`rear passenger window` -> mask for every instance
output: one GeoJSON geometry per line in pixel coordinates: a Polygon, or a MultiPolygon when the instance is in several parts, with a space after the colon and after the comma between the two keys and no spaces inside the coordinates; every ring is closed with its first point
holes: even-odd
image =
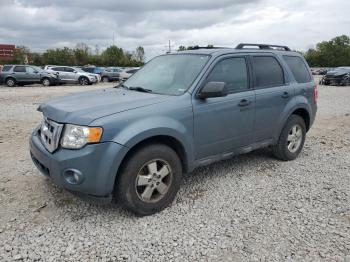
{"type": "Polygon", "coordinates": [[[283,57],[293,74],[295,79],[298,83],[306,83],[311,81],[311,78],[308,69],[305,64],[303,60],[299,57],[295,56],[283,56],[283,57]]]}
{"type": "Polygon", "coordinates": [[[279,86],[284,85],[284,74],[282,68],[279,63],[274,57],[270,56],[253,56],[252,63],[253,61],[253,67],[255,79],[255,87],[260,88],[279,86]]]}
{"type": "Polygon", "coordinates": [[[248,88],[248,81],[247,68],[245,58],[239,57],[231,58],[225,59],[217,63],[214,68],[209,75],[206,82],[226,82],[227,93],[232,93],[247,90],[248,88]]]}
{"type": "Polygon", "coordinates": [[[51,70],[59,72],[64,72],[64,68],[62,67],[54,67],[52,68],[51,69],[51,70]]]}
{"type": "Polygon", "coordinates": [[[26,67],[24,66],[15,66],[13,70],[15,72],[26,72],[26,67]]]}
{"type": "Polygon", "coordinates": [[[65,67],[65,71],[68,72],[74,72],[75,70],[73,68],[65,67]]]}

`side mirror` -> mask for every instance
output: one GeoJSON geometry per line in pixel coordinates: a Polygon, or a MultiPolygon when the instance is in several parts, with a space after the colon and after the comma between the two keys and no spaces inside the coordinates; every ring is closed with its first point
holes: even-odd
{"type": "Polygon", "coordinates": [[[207,82],[201,90],[197,96],[200,99],[212,98],[217,97],[223,97],[227,95],[226,84],[225,82],[207,82]]]}
{"type": "Polygon", "coordinates": [[[40,73],[38,71],[34,71],[35,75],[36,74],[40,73]]]}
{"type": "Polygon", "coordinates": [[[73,73],[77,73],[78,72],[74,70],[73,73]]]}

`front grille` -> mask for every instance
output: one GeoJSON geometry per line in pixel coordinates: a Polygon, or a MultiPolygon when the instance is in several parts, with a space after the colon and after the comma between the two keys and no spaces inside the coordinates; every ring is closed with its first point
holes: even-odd
{"type": "Polygon", "coordinates": [[[41,141],[45,148],[51,153],[56,150],[59,144],[59,142],[61,134],[63,128],[63,124],[60,124],[48,119],[44,117],[40,130],[40,133],[41,141]]]}

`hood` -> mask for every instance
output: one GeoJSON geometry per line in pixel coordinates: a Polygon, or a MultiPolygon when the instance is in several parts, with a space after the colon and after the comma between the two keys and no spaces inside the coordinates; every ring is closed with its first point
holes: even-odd
{"type": "Polygon", "coordinates": [[[78,93],[52,100],[39,106],[38,111],[41,111],[48,118],[61,123],[68,123],[82,125],[88,125],[93,121],[99,118],[137,108],[149,106],[155,104],[161,103],[171,98],[171,96],[162,95],[147,93],[145,93],[118,88],[110,88],[101,90],[78,93]]]}
{"type": "Polygon", "coordinates": [[[345,69],[343,70],[336,70],[328,71],[326,75],[329,76],[340,76],[350,73],[350,70],[345,70],[345,69]]]}

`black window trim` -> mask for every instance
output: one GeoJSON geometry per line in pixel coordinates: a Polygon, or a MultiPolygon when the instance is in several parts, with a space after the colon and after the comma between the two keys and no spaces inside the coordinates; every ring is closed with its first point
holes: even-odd
{"type": "Polygon", "coordinates": [[[244,58],[246,63],[247,73],[247,89],[234,92],[230,92],[227,94],[228,96],[234,94],[246,92],[252,90],[252,78],[251,80],[252,75],[250,63],[248,56],[249,55],[243,54],[227,54],[219,56],[215,59],[215,60],[211,62],[210,67],[208,68],[200,81],[199,87],[195,93],[195,98],[200,93],[204,86],[208,77],[211,73],[216,65],[220,62],[227,59],[234,58],[244,58]]]}
{"type": "Polygon", "coordinates": [[[277,56],[272,53],[256,53],[252,54],[249,54],[249,58],[252,70],[252,75],[253,89],[256,90],[271,88],[283,86],[287,86],[288,85],[286,75],[285,69],[281,63],[277,56]],[[272,85],[260,87],[257,87],[256,84],[255,73],[254,68],[253,57],[271,57],[275,59],[282,70],[283,76],[283,84],[281,85],[272,85]]]}
{"type": "Polygon", "coordinates": [[[307,64],[303,58],[297,55],[285,54],[281,56],[284,60],[284,61],[288,67],[293,77],[294,81],[298,84],[303,84],[310,83],[314,80],[313,79],[312,75],[307,64]],[[309,80],[306,82],[298,82],[296,79],[294,74],[292,70],[285,59],[283,58],[285,57],[290,57],[299,58],[302,62],[304,65],[309,77],[309,80]]]}

